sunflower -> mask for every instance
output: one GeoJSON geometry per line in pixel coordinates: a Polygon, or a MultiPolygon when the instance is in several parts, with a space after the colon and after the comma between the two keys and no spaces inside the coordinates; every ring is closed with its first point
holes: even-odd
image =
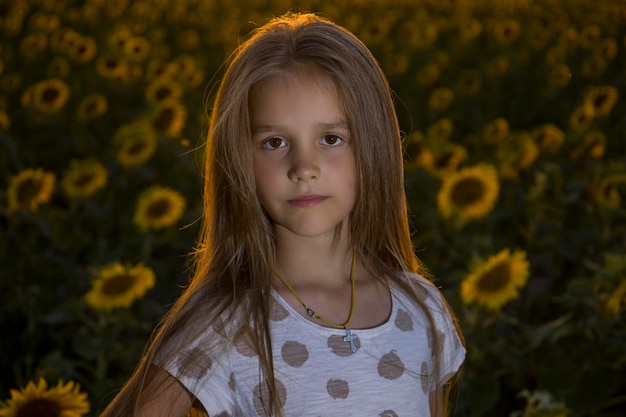
{"type": "Polygon", "coordinates": [[[441,143],[447,141],[450,137],[452,135],[454,127],[452,121],[448,118],[443,118],[438,120],[429,127],[427,131],[426,135],[429,141],[436,143],[441,143]]]}
{"type": "Polygon", "coordinates": [[[553,124],[546,124],[533,131],[533,136],[537,145],[539,146],[540,150],[549,153],[555,153],[562,144],[564,140],[565,136],[564,132],[559,128],[553,124]]]}
{"type": "Polygon", "coordinates": [[[574,130],[580,132],[587,130],[590,126],[594,120],[595,114],[593,107],[588,105],[584,105],[575,109],[571,114],[569,118],[569,126],[574,130]]]}
{"type": "Polygon", "coordinates": [[[608,60],[614,60],[619,50],[619,47],[616,40],[612,38],[607,38],[599,41],[595,48],[598,54],[608,60]]]}
{"type": "Polygon", "coordinates": [[[181,50],[191,50],[197,47],[200,41],[200,37],[197,30],[189,29],[181,32],[177,37],[177,43],[181,50]]]}
{"type": "Polygon", "coordinates": [[[566,65],[562,64],[559,64],[552,67],[550,71],[549,77],[549,81],[552,86],[558,88],[563,88],[567,86],[571,80],[572,76],[570,68],[566,65]]]}
{"type": "Polygon", "coordinates": [[[5,404],[0,403],[0,417],[80,417],[89,412],[89,404],[86,393],[81,393],[79,385],[72,381],[65,383],[61,381],[54,387],[49,387],[46,381],[41,377],[38,382],[30,381],[24,389],[18,390],[11,389],[11,398],[7,400],[5,404]]]}
{"type": "Polygon", "coordinates": [[[115,51],[119,52],[123,52],[126,43],[131,39],[133,35],[130,29],[126,27],[121,26],[113,30],[113,31],[107,40],[107,44],[115,51]]]}
{"type": "Polygon", "coordinates": [[[433,152],[431,165],[429,170],[437,176],[444,177],[456,171],[458,167],[467,157],[467,150],[461,145],[447,143],[435,152],[433,152]]]}
{"type": "Polygon", "coordinates": [[[20,88],[22,81],[22,76],[17,72],[11,72],[4,74],[0,80],[0,87],[4,93],[12,93],[16,91],[20,88]]]}
{"type": "Polygon", "coordinates": [[[509,124],[507,120],[501,117],[499,117],[491,121],[484,126],[482,130],[484,142],[490,145],[493,145],[501,142],[508,136],[509,132],[509,124]]]}
{"type": "Polygon", "coordinates": [[[46,34],[41,32],[34,32],[24,37],[20,43],[20,55],[31,59],[36,57],[41,54],[46,50],[48,43],[48,39],[46,34]]]}
{"type": "Polygon", "coordinates": [[[149,54],[151,49],[150,42],[146,38],[140,37],[131,37],[124,43],[123,50],[124,55],[132,62],[141,62],[145,60],[149,54]]]}
{"type": "Polygon", "coordinates": [[[82,121],[86,121],[91,120],[106,113],[108,109],[108,104],[107,99],[103,95],[97,94],[92,94],[83,98],[79,104],[77,110],[77,118],[82,121]]]}
{"type": "Polygon", "coordinates": [[[495,311],[499,310],[508,302],[518,297],[518,290],[527,283],[530,268],[524,251],[516,251],[511,253],[509,249],[504,249],[498,253],[480,262],[474,269],[461,283],[460,294],[462,299],[465,304],[475,303],[495,311]]]}
{"type": "Polygon", "coordinates": [[[171,62],[165,62],[158,59],[150,60],[147,67],[146,78],[150,80],[153,80],[160,77],[169,78],[175,77],[178,73],[178,67],[175,63],[171,62]]]}
{"type": "Polygon", "coordinates": [[[464,70],[460,75],[458,81],[458,87],[459,91],[462,95],[469,96],[473,96],[477,94],[482,88],[483,80],[482,75],[480,71],[474,70],[464,70]]]}
{"type": "Polygon", "coordinates": [[[483,28],[481,22],[473,18],[465,18],[460,20],[458,27],[458,32],[461,39],[465,41],[470,41],[476,39],[481,33],[483,28]]]}
{"type": "Polygon", "coordinates": [[[172,100],[165,100],[156,106],[151,117],[151,125],[157,132],[172,137],[178,136],[185,125],[187,114],[185,106],[179,102],[172,100]]]}
{"type": "Polygon", "coordinates": [[[105,167],[99,162],[95,160],[88,159],[79,161],[72,161],[68,170],[62,180],[62,186],[66,194],[71,198],[85,198],[89,197],[105,186],[108,174],[105,167]]]}
{"type": "Polygon", "coordinates": [[[606,136],[602,131],[596,130],[591,130],[584,135],[582,142],[577,145],[572,151],[571,156],[574,159],[586,158],[599,159],[603,157],[606,149],[606,136]]]}
{"type": "Polygon", "coordinates": [[[156,78],[147,88],[145,94],[149,102],[156,104],[169,100],[178,100],[182,95],[182,88],[177,82],[168,78],[156,78]]]}
{"type": "Polygon", "coordinates": [[[433,90],[429,98],[429,107],[437,111],[443,111],[447,109],[450,105],[454,97],[454,94],[452,90],[446,87],[441,87],[433,90]]]}
{"type": "Polygon", "coordinates": [[[575,48],[578,44],[578,32],[575,28],[568,27],[561,32],[556,43],[567,50],[571,50],[575,48]]]}
{"type": "Polygon", "coordinates": [[[24,209],[35,212],[41,204],[48,202],[51,198],[56,179],[53,173],[46,172],[42,169],[26,169],[11,178],[7,192],[8,200],[8,207],[10,211],[15,211],[24,209]]]}
{"type": "Polygon", "coordinates": [[[155,274],[152,269],[141,264],[133,266],[123,265],[118,262],[100,270],[92,284],[92,288],[89,292],[85,294],[85,299],[88,305],[97,310],[108,311],[118,308],[127,308],[131,306],[134,301],[144,296],[147,291],[155,286],[155,274]]]}
{"type": "Polygon", "coordinates": [[[539,148],[531,134],[522,132],[518,132],[510,136],[508,140],[500,144],[496,151],[496,155],[499,161],[499,172],[502,177],[511,179],[516,177],[520,171],[527,168],[533,164],[539,155],[539,148]]]}
{"type": "Polygon", "coordinates": [[[486,72],[490,77],[495,78],[500,77],[507,73],[509,69],[509,59],[504,55],[499,55],[490,59],[487,64],[486,72]]]}
{"type": "Polygon", "coordinates": [[[512,43],[518,39],[520,31],[520,24],[516,20],[510,19],[504,19],[495,22],[492,28],[492,32],[494,37],[499,43],[507,45],[512,43]]]}
{"type": "Polygon", "coordinates": [[[551,48],[546,52],[546,56],[545,60],[548,65],[553,66],[565,64],[567,60],[567,51],[564,47],[556,46],[551,48]]]}
{"type": "Polygon", "coordinates": [[[103,55],[98,58],[96,62],[96,70],[100,76],[106,79],[125,79],[128,75],[129,70],[126,62],[122,60],[117,57],[110,55],[103,55]]]}
{"type": "Polygon", "coordinates": [[[55,78],[61,78],[65,77],[69,74],[70,70],[70,65],[68,60],[64,56],[60,56],[53,59],[48,66],[47,71],[48,76],[55,78]]]}
{"type": "Polygon", "coordinates": [[[429,86],[435,83],[439,78],[441,73],[441,69],[435,64],[431,63],[423,66],[416,74],[416,81],[422,86],[429,86]]]}
{"type": "Polygon", "coordinates": [[[195,69],[192,71],[187,71],[180,74],[179,79],[184,87],[188,89],[192,89],[198,87],[203,83],[205,75],[201,69],[195,69]]]}
{"type": "Polygon", "coordinates": [[[606,85],[608,86],[599,86],[591,89],[586,95],[584,99],[584,105],[593,109],[595,115],[600,116],[608,115],[615,105],[617,101],[619,94],[618,90],[615,87],[606,85]]]}
{"type": "Polygon", "coordinates": [[[585,49],[593,49],[596,45],[596,43],[600,40],[601,36],[601,31],[600,27],[594,24],[590,24],[582,28],[579,34],[578,38],[580,46],[585,49]]]}
{"type": "Polygon", "coordinates": [[[591,187],[591,192],[595,201],[599,206],[611,209],[619,208],[626,195],[625,184],[626,186],[626,173],[610,174],[603,178],[591,187]],[[622,188],[620,191],[620,185],[622,188]]]}
{"type": "Polygon", "coordinates": [[[603,57],[595,55],[589,58],[584,61],[581,66],[581,71],[584,76],[591,79],[595,79],[604,73],[608,65],[607,61],[603,57]]]}
{"type": "Polygon", "coordinates": [[[486,164],[480,164],[475,166],[462,169],[446,177],[437,196],[437,203],[439,211],[444,218],[456,217],[463,222],[484,217],[493,209],[499,193],[499,184],[496,170],[493,166],[486,164]]]}
{"type": "Polygon", "coordinates": [[[96,40],[91,37],[79,36],[72,45],[68,48],[67,53],[70,58],[75,62],[81,63],[85,63],[91,61],[96,54],[97,50],[96,40]]]}
{"type": "Polygon", "coordinates": [[[115,132],[113,140],[118,149],[118,160],[124,167],[132,167],[144,164],[155,152],[157,148],[157,138],[156,133],[147,121],[137,121],[122,126],[115,132]]]}
{"type": "Polygon", "coordinates": [[[430,169],[433,164],[433,155],[430,149],[425,146],[424,136],[422,132],[416,131],[409,135],[405,151],[407,157],[406,166],[409,169],[416,169],[420,168],[425,169],[430,169]]]}
{"type": "Polygon", "coordinates": [[[177,191],[170,188],[154,186],[147,189],[139,196],[133,220],[136,225],[142,230],[153,229],[159,229],[171,226],[179,220],[183,213],[186,203],[184,197],[177,191]]]}
{"type": "Polygon", "coordinates": [[[63,108],[68,100],[69,98],[70,90],[67,84],[63,81],[59,79],[55,78],[39,82],[32,86],[32,106],[36,109],[44,113],[53,113],[63,108]]]}

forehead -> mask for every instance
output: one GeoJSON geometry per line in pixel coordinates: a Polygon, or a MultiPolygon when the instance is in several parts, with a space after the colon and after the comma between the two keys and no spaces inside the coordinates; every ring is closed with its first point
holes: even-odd
{"type": "Polygon", "coordinates": [[[276,122],[287,119],[295,119],[301,116],[306,120],[316,117],[319,121],[331,122],[325,119],[333,119],[332,122],[341,122],[346,125],[344,109],[334,84],[329,76],[308,72],[300,72],[274,75],[257,84],[251,92],[249,103],[250,121],[254,129],[259,123],[263,124],[276,122]]]}

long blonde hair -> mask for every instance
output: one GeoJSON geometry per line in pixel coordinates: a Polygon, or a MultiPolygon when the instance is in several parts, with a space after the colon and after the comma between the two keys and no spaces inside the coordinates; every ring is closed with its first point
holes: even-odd
{"type": "MultiPolygon", "coordinates": [[[[254,32],[233,54],[214,100],[206,146],[203,224],[195,254],[193,275],[189,285],[158,327],[141,362],[128,382],[103,415],[132,415],[147,396],[156,395],[157,388],[149,386],[153,363],[171,361],[181,349],[195,341],[213,323],[206,320],[219,319],[225,323],[240,322],[235,317],[245,317],[250,326],[237,326],[228,334],[231,339],[245,338],[259,356],[261,371],[270,393],[270,413],[282,415],[274,385],[269,314],[275,242],[271,224],[256,195],[252,158],[249,115],[249,97],[254,88],[264,80],[303,68],[329,77],[338,93],[349,124],[357,170],[357,199],[351,215],[350,238],[360,258],[373,273],[395,281],[421,307],[429,321],[430,332],[436,332],[434,321],[419,292],[402,272],[426,273],[414,253],[409,232],[404,187],[403,165],[400,132],[392,98],[386,79],[375,59],[363,43],[345,29],[313,14],[288,14],[274,19],[254,32]]],[[[442,416],[445,410],[440,406],[435,408],[433,415],[442,416]]],[[[441,399],[444,391],[439,386],[434,393],[441,399]]],[[[436,381],[439,366],[435,366],[436,381]]],[[[432,352],[440,352],[436,345],[432,352]]],[[[436,344],[440,338],[432,337],[436,344]]]]}

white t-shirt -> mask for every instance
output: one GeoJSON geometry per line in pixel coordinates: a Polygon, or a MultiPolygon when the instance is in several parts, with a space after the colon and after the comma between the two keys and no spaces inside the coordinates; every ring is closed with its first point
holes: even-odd
{"type": "MultiPolygon", "coordinates": [[[[464,359],[465,352],[447,310],[443,305],[438,291],[428,282],[418,279],[435,320],[442,347],[440,381],[432,381],[433,357],[424,314],[398,289],[391,284],[392,310],[389,320],[376,328],[352,330],[354,353],[345,330],[321,326],[308,320],[290,306],[277,292],[273,292],[271,327],[275,379],[285,416],[334,416],[349,415],[390,417],[395,416],[429,416],[429,394],[437,384],[442,384],[457,371],[464,359]]],[[[250,347],[242,343],[229,343],[225,338],[223,360],[215,361],[208,357],[202,343],[208,337],[221,337],[211,328],[195,345],[180,353],[177,361],[165,368],[175,377],[200,401],[211,417],[242,416],[265,416],[264,403],[270,400],[263,382],[258,357],[250,347]],[[200,358],[207,366],[188,369],[183,364],[200,358]]]]}

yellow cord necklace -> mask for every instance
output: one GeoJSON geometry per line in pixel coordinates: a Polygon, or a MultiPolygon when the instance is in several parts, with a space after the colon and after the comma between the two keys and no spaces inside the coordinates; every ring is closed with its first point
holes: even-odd
{"type": "Polygon", "coordinates": [[[282,277],[278,271],[274,271],[275,274],[279,279],[289,290],[301,304],[305,310],[308,316],[319,320],[332,327],[345,330],[346,334],[343,338],[343,340],[349,343],[352,352],[356,352],[356,345],[354,341],[357,337],[348,327],[352,319],[354,310],[355,298],[356,263],[356,249],[353,254],[351,273],[350,279],[351,283],[351,301],[349,315],[346,321],[342,324],[336,323],[321,316],[308,306],[304,302],[289,283],[282,277]]]}

